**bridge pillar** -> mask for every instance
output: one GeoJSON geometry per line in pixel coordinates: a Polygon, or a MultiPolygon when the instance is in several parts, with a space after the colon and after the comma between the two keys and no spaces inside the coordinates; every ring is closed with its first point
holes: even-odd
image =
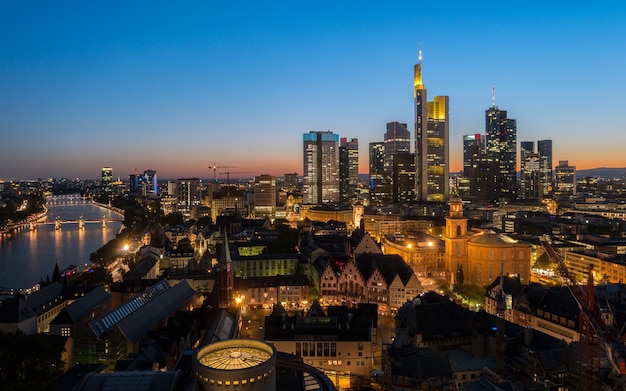
{"type": "Polygon", "coordinates": [[[79,227],[78,225],[79,230],[84,229],[84,220],[81,218],[78,223],[79,227]]]}
{"type": "Polygon", "coordinates": [[[106,220],[103,216],[102,223],[102,228],[105,229],[107,228],[106,220]]]}
{"type": "Polygon", "coordinates": [[[31,222],[30,225],[30,229],[31,233],[32,231],[36,231],[37,227],[37,223],[35,223],[31,222]]]}
{"type": "Polygon", "coordinates": [[[56,221],[55,219],[55,230],[60,230],[61,228],[61,222],[58,218],[56,221]]]}

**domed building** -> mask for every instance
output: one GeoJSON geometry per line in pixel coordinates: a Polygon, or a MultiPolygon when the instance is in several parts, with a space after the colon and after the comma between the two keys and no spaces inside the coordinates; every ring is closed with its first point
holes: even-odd
{"type": "Polygon", "coordinates": [[[516,240],[506,235],[487,230],[475,233],[467,231],[467,218],[463,216],[462,199],[453,197],[450,202],[450,213],[446,220],[446,227],[443,237],[446,246],[445,253],[447,281],[451,284],[458,283],[473,284],[482,286],[490,284],[502,272],[506,275],[518,275],[523,283],[528,282],[530,278],[531,244],[516,240]]]}

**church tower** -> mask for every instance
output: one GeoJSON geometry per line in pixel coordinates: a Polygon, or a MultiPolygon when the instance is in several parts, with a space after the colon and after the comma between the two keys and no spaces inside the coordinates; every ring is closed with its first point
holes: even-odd
{"type": "Polygon", "coordinates": [[[461,198],[455,197],[450,200],[450,208],[449,215],[445,218],[446,222],[445,231],[443,237],[445,245],[446,279],[449,284],[462,283],[463,275],[468,273],[468,235],[467,230],[468,218],[463,216],[463,206],[461,198]]]}
{"type": "Polygon", "coordinates": [[[223,237],[223,242],[220,253],[218,257],[217,272],[218,282],[218,304],[220,309],[226,309],[233,304],[234,274],[232,269],[230,253],[226,229],[224,227],[222,235],[223,237]]]}

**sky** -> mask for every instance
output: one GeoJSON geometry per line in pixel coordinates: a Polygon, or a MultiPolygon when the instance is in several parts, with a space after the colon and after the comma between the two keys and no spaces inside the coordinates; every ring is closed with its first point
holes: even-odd
{"type": "Polygon", "coordinates": [[[400,121],[413,130],[413,67],[417,60],[420,41],[423,49],[422,76],[429,97],[448,94],[450,105],[450,171],[462,169],[462,135],[485,132],[485,110],[491,106],[491,90],[495,86],[495,103],[517,121],[518,142],[553,139],[553,163],[564,159],[579,169],[626,166],[626,120],[626,2],[530,1],[517,2],[463,1],[338,1],[189,1],[183,2],[145,1],[32,1],[4,0],[0,6],[0,180],[47,178],[99,178],[101,167],[112,166],[114,177],[125,179],[135,170],[156,169],[159,179],[186,177],[213,178],[213,164],[230,167],[214,171],[219,178],[241,176],[303,172],[302,135],[313,130],[330,130],[342,137],[359,138],[359,172],[368,173],[368,142],[382,141],[387,122],[400,121]]]}

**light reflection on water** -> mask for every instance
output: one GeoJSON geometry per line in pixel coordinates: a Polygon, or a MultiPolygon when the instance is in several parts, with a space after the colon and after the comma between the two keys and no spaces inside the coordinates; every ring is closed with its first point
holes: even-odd
{"type": "Polygon", "coordinates": [[[77,265],[81,268],[90,263],[89,258],[90,254],[115,237],[121,226],[121,222],[108,222],[106,228],[101,227],[103,217],[107,220],[122,220],[120,215],[107,209],[91,204],[67,206],[49,206],[49,213],[45,221],[51,224],[40,224],[34,232],[26,229],[11,236],[0,239],[0,288],[23,288],[30,287],[49,276],[51,276],[57,261],[61,270],[72,264],[77,265]],[[58,217],[62,220],[78,220],[81,216],[86,220],[99,220],[94,222],[86,221],[83,230],[78,229],[78,223],[67,223],[62,225],[60,230],[55,230],[54,221],[58,217]]]}

